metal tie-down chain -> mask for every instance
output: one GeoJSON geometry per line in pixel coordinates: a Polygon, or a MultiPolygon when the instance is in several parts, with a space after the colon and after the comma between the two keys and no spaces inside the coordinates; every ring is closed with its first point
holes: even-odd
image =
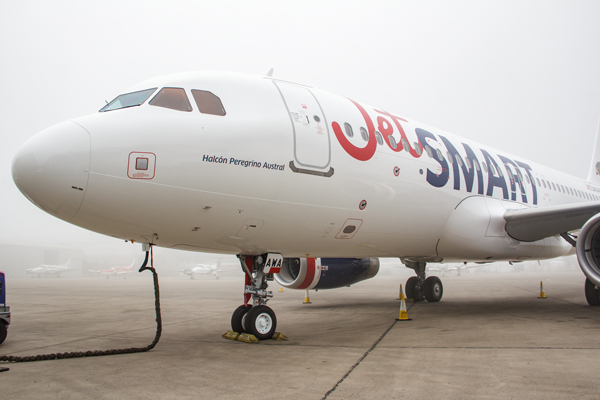
{"type": "Polygon", "coordinates": [[[135,347],[122,349],[100,350],[81,352],[76,352],[56,353],[31,356],[12,356],[0,355],[0,361],[13,362],[26,362],[46,360],[63,359],[102,356],[118,354],[123,354],[145,352],[154,348],[158,342],[160,338],[162,330],[162,323],[160,307],[160,298],[158,276],[153,265],[152,245],[147,253],[143,264],[138,271],[150,270],[153,274],[155,301],[155,308],[157,327],[156,334],[152,343],[144,347],[135,347]],[[150,255],[150,267],[146,266],[150,255]]]}

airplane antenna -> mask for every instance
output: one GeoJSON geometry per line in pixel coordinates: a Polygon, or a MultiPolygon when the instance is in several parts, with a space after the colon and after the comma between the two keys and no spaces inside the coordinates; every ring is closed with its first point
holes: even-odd
{"type": "Polygon", "coordinates": [[[267,74],[266,76],[268,77],[272,77],[273,76],[274,68],[271,68],[267,74]]]}

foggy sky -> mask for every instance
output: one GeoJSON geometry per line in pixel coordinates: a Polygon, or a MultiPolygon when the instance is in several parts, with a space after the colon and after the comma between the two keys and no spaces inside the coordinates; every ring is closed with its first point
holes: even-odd
{"type": "Polygon", "coordinates": [[[1,1],[0,11],[0,133],[0,181],[2,196],[0,240],[43,243],[116,242],[109,238],[74,227],[39,210],[17,191],[10,173],[12,157],[22,143],[37,132],[65,120],[92,113],[133,84],[158,75],[191,70],[225,70],[265,75],[270,68],[275,68],[275,77],[319,87],[564,171],[581,178],[586,178],[600,114],[600,2],[596,1],[307,1],[292,2],[272,1],[112,1],[1,1]]]}

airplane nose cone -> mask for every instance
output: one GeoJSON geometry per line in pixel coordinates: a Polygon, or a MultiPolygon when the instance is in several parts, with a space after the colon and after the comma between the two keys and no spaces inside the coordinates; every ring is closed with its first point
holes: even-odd
{"type": "Polygon", "coordinates": [[[49,213],[64,220],[72,219],[76,214],[83,200],[88,180],[90,162],[91,142],[89,133],[80,125],[72,121],[66,121],[42,131],[31,138],[21,146],[13,160],[12,167],[12,174],[14,182],[21,192],[32,202],[40,208],[49,213]]]}

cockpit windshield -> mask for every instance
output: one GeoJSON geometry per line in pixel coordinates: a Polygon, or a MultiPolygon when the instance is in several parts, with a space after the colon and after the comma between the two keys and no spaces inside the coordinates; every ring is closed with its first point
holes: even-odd
{"type": "Polygon", "coordinates": [[[157,88],[148,89],[124,94],[118,96],[109,103],[99,110],[99,112],[103,112],[115,110],[130,107],[138,106],[142,104],[155,92],[157,88]]]}

